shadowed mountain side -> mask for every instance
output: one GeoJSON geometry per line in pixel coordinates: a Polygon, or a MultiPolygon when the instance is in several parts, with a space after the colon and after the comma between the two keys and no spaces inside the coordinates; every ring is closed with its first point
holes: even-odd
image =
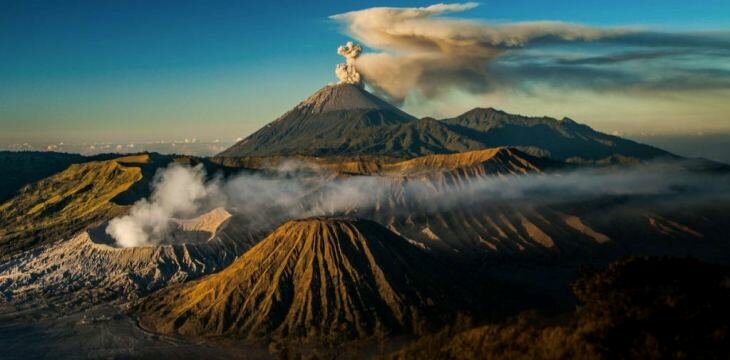
{"type": "Polygon", "coordinates": [[[559,160],[576,161],[596,161],[618,156],[643,160],[658,158],[679,158],[663,150],[629,140],[595,131],[590,127],[567,118],[560,120],[547,117],[527,117],[510,114],[490,108],[477,108],[453,118],[443,120],[450,128],[466,137],[479,141],[484,147],[509,146],[539,149],[544,151],[543,155],[559,160]]]}
{"type": "Polygon", "coordinates": [[[466,302],[474,299],[461,289],[458,275],[433,260],[430,256],[376,223],[364,220],[314,218],[287,222],[221,272],[195,282],[169,288],[148,297],[139,307],[140,323],[145,327],[160,333],[200,336],[233,335],[245,337],[271,336],[289,338],[331,338],[350,339],[382,333],[424,331],[431,322],[453,314],[458,309],[467,309],[466,302]]]}
{"type": "Polygon", "coordinates": [[[712,261],[730,261],[730,245],[725,241],[724,224],[730,221],[730,209],[726,200],[715,204],[685,202],[683,206],[672,206],[671,201],[653,198],[607,197],[585,203],[544,204],[540,205],[522,201],[476,201],[458,206],[449,206],[442,203],[420,204],[406,200],[410,197],[399,190],[402,186],[394,183],[394,190],[379,195],[372,208],[347,210],[344,214],[375,220],[414,244],[447,256],[463,260],[474,259],[482,262],[497,258],[551,259],[555,260],[596,258],[611,259],[624,254],[647,254],[681,256],[687,254],[712,261]]]}
{"type": "Polygon", "coordinates": [[[34,152],[26,151],[22,152],[0,151],[0,203],[14,196],[25,185],[39,180],[52,175],[63,170],[72,164],[77,163],[85,162],[86,158],[77,154],[72,154],[48,152],[34,152]]]}
{"type": "Polygon", "coordinates": [[[440,121],[430,118],[416,119],[359,87],[347,84],[327,85],[285,114],[218,155],[220,157],[260,156],[352,156],[379,155],[404,158],[433,154],[442,154],[505,146],[516,147],[537,156],[548,156],[554,159],[576,162],[625,162],[675,156],[663,150],[599,132],[569,119],[534,118],[508,114],[498,110],[476,108],[457,117],[440,121]]]}
{"type": "Polygon", "coordinates": [[[694,257],[708,261],[720,263],[730,263],[730,245],[728,241],[726,224],[730,223],[730,200],[725,196],[716,196],[711,199],[704,196],[693,198],[679,194],[675,195],[633,197],[619,196],[596,199],[588,201],[574,202],[560,206],[561,210],[567,213],[578,214],[584,223],[611,238],[617,252],[621,254],[643,254],[661,256],[694,257]]]}
{"type": "Polygon", "coordinates": [[[535,207],[516,204],[486,204],[482,206],[475,206],[439,211],[420,212],[409,215],[397,214],[390,214],[386,211],[372,213],[372,218],[385,223],[389,228],[422,247],[437,250],[441,253],[465,259],[478,258],[489,255],[493,256],[526,257],[562,256],[593,253],[601,249],[604,253],[612,249],[610,237],[586,224],[580,217],[547,206],[535,207]]]}
{"type": "Polygon", "coordinates": [[[490,203],[440,210],[436,204],[431,211],[409,211],[410,207],[401,205],[380,207],[377,211],[353,211],[352,215],[376,220],[414,243],[437,252],[462,259],[481,259],[485,261],[496,258],[552,259],[557,261],[571,259],[611,259],[624,254],[645,254],[679,256],[690,254],[701,259],[730,262],[730,245],[726,241],[724,226],[730,220],[728,204],[687,204],[681,208],[664,206],[655,199],[632,199],[607,197],[591,203],[602,203],[600,207],[592,208],[575,204],[533,205],[522,203],[490,203]]]}
{"type": "Polygon", "coordinates": [[[414,118],[357,86],[349,84],[339,84],[326,86],[277,119],[220,154],[220,156],[271,155],[347,155],[354,152],[346,150],[356,145],[350,143],[359,140],[351,135],[381,127],[409,122],[414,118]]]}
{"type": "MultiPolygon", "coordinates": [[[[375,220],[415,244],[462,258],[487,255],[561,258],[595,256],[614,257],[620,254],[647,254],[680,256],[690,254],[704,259],[730,261],[730,247],[724,233],[725,225],[730,219],[730,203],[726,197],[715,197],[711,203],[706,196],[695,197],[681,192],[656,196],[627,196],[597,195],[581,200],[561,199],[558,194],[546,202],[545,194],[513,200],[504,200],[497,196],[467,195],[476,183],[490,184],[497,192],[502,181],[507,186],[510,178],[502,178],[499,172],[483,173],[460,169],[448,172],[427,174],[418,179],[393,177],[380,191],[371,191],[370,207],[353,207],[345,209],[344,214],[375,220]],[[459,197],[447,196],[447,189],[466,191],[459,197]],[[408,185],[416,181],[418,186],[408,185]]],[[[560,175],[543,174],[526,166],[536,176],[546,179],[560,175]]]]}

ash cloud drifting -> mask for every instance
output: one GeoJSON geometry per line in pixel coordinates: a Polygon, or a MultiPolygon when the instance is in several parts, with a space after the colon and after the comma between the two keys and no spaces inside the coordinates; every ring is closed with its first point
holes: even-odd
{"type": "Polygon", "coordinates": [[[380,94],[400,104],[412,93],[427,99],[437,98],[454,89],[474,94],[485,94],[500,90],[519,90],[529,93],[533,87],[544,85],[565,88],[566,80],[571,87],[596,91],[627,90],[650,92],[713,90],[729,88],[730,80],[724,64],[730,53],[730,33],[664,33],[635,28],[601,28],[555,21],[542,21],[495,23],[461,19],[445,16],[470,10],[479,5],[475,3],[457,3],[415,8],[376,7],[330,16],[345,26],[345,32],[376,52],[363,54],[355,60],[355,65],[367,84],[380,94]]]}
{"type": "Polygon", "coordinates": [[[203,168],[175,165],[160,172],[155,181],[153,194],[150,200],[142,200],[135,204],[129,214],[111,221],[106,231],[123,247],[157,244],[171,232],[170,222],[176,217],[192,217],[216,206],[223,206],[236,215],[253,232],[269,231],[287,220],[317,216],[333,216],[344,215],[381,218],[448,211],[502,204],[555,205],[576,201],[583,201],[608,196],[629,196],[656,198],[678,208],[689,204],[707,204],[710,197],[715,201],[730,201],[730,178],[726,175],[712,175],[688,172],[676,163],[647,164],[624,170],[607,169],[585,170],[552,174],[523,175],[476,178],[464,183],[432,181],[426,178],[406,178],[395,176],[339,176],[305,163],[289,162],[271,171],[236,175],[224,181],[217,179],[207,182],[203,168]]]}
{"type": "Polygon", "coordinates": [[[419,8],[396,8],[378,7],[335,15],[330,18],[345,23],[347,32],[370,47],[383,52],[363,55],[355,63],[369,85],[392,100],[402,102],[412,90],[417,90],[427,97],[435,96],[451,87],[455,87],[476,92],[486,92],[494,83],[487,65],[509,50],[524,47],[533,41],[555,39],[562,41],[588,41],[624,34],[628,30],[592,28],[580,25],[558,22],[527,22],[495,25],[473,21],[443,18],[444,14],[467,11],[476,7],[476,3],[440,4],[419,8]]]}

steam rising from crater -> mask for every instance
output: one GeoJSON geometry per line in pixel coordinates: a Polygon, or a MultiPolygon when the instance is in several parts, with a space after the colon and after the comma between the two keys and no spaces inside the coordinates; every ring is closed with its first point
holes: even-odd
{"type": "Polygon", "coordinates": [[[106,233],[113,237],[119,246],[124,247],[144,246],[158,243],[168,233],[172,217],[193,215],[199,208],[202,203],[217,198],[219,188],[216,180],[205,184],[205,173],[202,166],[189,167],[173,164],[164,171],[158,173],[153,182],[153,189],[151,200],[143,199],[135,203],[127,215],[111,220],[106,229],[106,233]]]}
{"type": "Polygon", "coordinates": [[[357,85],[358,86],[362,86],[362,79],[355,66],[355,60],[359,57],[362,52],[362,47],[352,42],[347,42],[346,45],[340,46],[336,52],[346,58],[346,63],[337,64],[335,72],[341,83],[357,85]]]}

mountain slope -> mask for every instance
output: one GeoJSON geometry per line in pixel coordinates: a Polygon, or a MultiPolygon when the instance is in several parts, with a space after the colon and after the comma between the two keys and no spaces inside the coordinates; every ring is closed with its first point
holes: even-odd
{"type": "Polygon", "coordinates": [[[17,195],[20,189],[24,186],[48,177],[61,171],[73,164],[77,164],[95,161],[103,161],[118,158],[120,154],[100,154],[92,156],[85,156],[78,154],[66,153],[47,151],[0,151],[0,203],[1,203],[17,195]]]}
{"type": "Polygon", "coordinates": [[[569,119],[535,118],[509,114],[498,110],[477,108],[456,117],[439,121],[431,118],[416,119],[359,87],[347,84],[326,86],[282,116],[220,154],[221,157],[264,156],[351,156],[374,155],[408,158],[431,154],[442,154],[505,146],[516,147],[535,155],[576,162],[618,161],[623,162],[675,156],[663,150],[599,132],[569,119]]]}
{"type": "Polygon", "coordinates": [[[451,176],[468,177],[475,177],[489,175],[497,175],[538,173],[560,166],[561,164],[533,156],[513,148],[499,147],[451,154],[436,154],[423,156],[390,164],[384,165],[384,173],[402,176],[415,176],[422,175],[432,177],[447,174],[451,176]]]}
{"type": "Polygon", "coordinates": [[[270,155],[293,155],[297,154],[320,155],[347,152],[353,135],[365,129],[408,122],[414,118],[357,86],[346,84],[337,84],[324,87],[276,120],[251,135],[220,154],[221,156],[270,155]]]}
{"type": "Polygon", "coordinates": [[[157,332],[191,335],[237,335],[247,337],[270,335],[293,338],[337,337],[350,338],[395,331],[419,332],[432,317],[450,313],[459,298],[460,290],[454,285],[456,278],[448,279],[446,269],[441,268],[427,255],[398,236],[374,222],[363,220],[314,218],[291,221],[283,225],[221,272],[196,282],[170,288],[149,297],[140,307],[140,324],[157,332]]]}
{"type": "Polygon", "coordinates": [[[72,154],[49,152],[36,152],[26,151],[20,152],[0,151],[0,203],[15,195],[22,186],[52,175],[66,168],[72,164],[84,162],[86,158],[77,154],[72,154]]]}
{"type": "Polygon", "coordinates": [[[648,159],[660,157],[676,157],[660,149],[618,137],[598,132],[587,126],[566,118],[559,120],[546,117],[527,117],[510,114],[490,108],[477,108],[453,118],[443,120],[452,130],[481,143],[484,147],[505,146],[514,146],[544,151],[543,154],[559,160],[600,160],[615,156],[623,156],[641,159],[648,159]]]}
{"type": "MultiPolygon", "coordinates": [[[[110,219],[124,212],[124,207],[114,204],[111,200],[129,189],[143,178],[141,167],[123,165],[130,158],[120,158],[119,161],[97,161],[72,165],[66,170],[23,188],[16,197],[0,205],[0,254],[4,256],[45,242],[67,238],[90,225],[110,219]]],[[[132,159],[128,164],[134,163],[137,159],[132,159]]]]}
{"type": "Polygon", "coordinates": [[[289,156],[293,155],[326,156],[379,155],[401,157],[411,157],[425,154],[444,153],[482,148],[481,144],[452,131],[442,123],[433,119],[417,119],[382,100],[361,88],[350,84],[338,84],[324,87],[282,116],[220,154],[219,157],[265,156],[289,156]]]}

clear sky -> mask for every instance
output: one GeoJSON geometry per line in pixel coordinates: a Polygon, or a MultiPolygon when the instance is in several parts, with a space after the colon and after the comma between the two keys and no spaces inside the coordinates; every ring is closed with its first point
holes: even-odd
{"type": "MultiPolygon", "coordinates": [[[[343,59],[335,53],[337,46],[350,39],[342,24],[328,18],[332,15],[378,6],[413,7],[433,4],[421,1],[68,1],[0,0],[0,143],[34,141],[134,141],[191,137],[229,141],[245,136],[270,121],[325,84],[335,81],[334,66],[343,59]]],[[[507,91],[491,96],[462,95],[458,91],[433,101],[433,107],[406,102],[406,109],[420,116],[457,114],[475,105],[500,107],[507,111],[537,115],[568,116],[603,130],[634,133],[730,132],[730,120],[717,114],[727,110],[714,102],[697,105],[706,110],[695,119],[688,119],[697,109],[689,106],[679,117],[687,120],[686,126],[678,120],[666,121],[680,110],[662,111],[663,104],[678,101],[673,98],[640,103],[617,92],[592,95],[580,87],[562,90],[558,99],[553,91],[512,93],[507,91]],[[607,117],[607,108],[616,113],[607,117]]],[[[500,23],[539,20],[567,21],[598,27],[638,27],[671,32],[727,32],[730,28],[730,0],[682,1],[592,0],[550,1],[511,0],[507,1],[481,1],[480,6],[457,15],[461,18],[500,23]]],[[[712,91],[729,90],[720,85],[712,91]]],[[[722,70],[717,76],[728,76],[722,70]]]]}

